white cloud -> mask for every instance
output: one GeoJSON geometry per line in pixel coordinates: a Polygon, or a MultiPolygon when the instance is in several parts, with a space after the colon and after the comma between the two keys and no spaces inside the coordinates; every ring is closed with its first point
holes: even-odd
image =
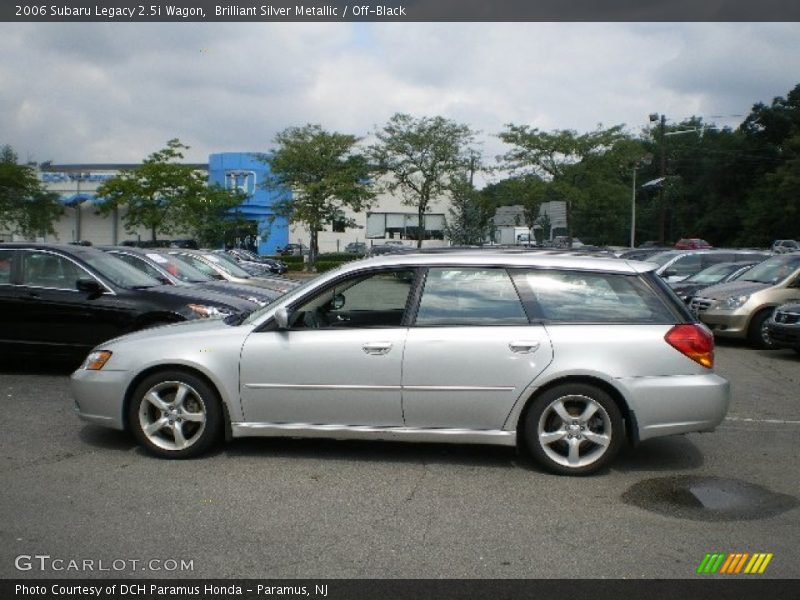
{"type": "Polygon", "coordinates": [[[155,24],[20,24],[2,23],[0,35],[0,143],[10,143],[23,158],[61,162],[136,162],[175,136],[191,146],[189,160],[204,161],[211,152],[267,149],[275,133],[289,126],[313,122],[338,131],[366,135],[396,112],[446,116],[481,130],[488,159],[503,151],[495,135],[508,122],[531,124],[544,129],[567,128],[583,131],[624,122],[633,132],[647,125],[647,114],[658,111],[677,121],[693,115],[735,126],[754,103],[788,93],[800,80],[800,24],[707,23],[679,24],[485,23],[155,24]]]}

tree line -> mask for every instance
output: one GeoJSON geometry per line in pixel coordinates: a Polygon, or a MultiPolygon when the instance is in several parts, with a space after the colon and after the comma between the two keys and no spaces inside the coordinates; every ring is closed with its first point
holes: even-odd
{"type": "MultiPolygon", "coordinates": [[[[368,145],[359,136],[328,131],[316,124],[288,128],[275,135],[272,152],[261,156],[271,175],[262,185],[275,195],[274,214],[309,228],[312,266],[317,250],[317,234],[341,218],[345,210],[366,211],[380,192],[392,193],[419,215],[415,235],[420,246],[425,235],[424,217],[432,201],[443,196],[451,200],[445,233],[456,244],[481,243],[492,230],[491,220],[498,205],[523,205],[525,225],[548,227],[538,214],[542,202],[563,200],[568,208],[568,233],[590,243],[627,245],[630,233],[632,197],[637,209],[636,239],[669,242],[681,237],[701,237],[718,246],[735,245],[767,246],[773,239],[800,237],[800,83],[784,97],[776,97],[770,104],[756,103],[738,129],[720,128],[697,117],[669,124],[663,116],[655,126],[634,134],[617,125],[583,133],[570,130],[543,131],[530,125],[508,124],[497,135],[509,148],[491,164],[479,153],[476,130],[443,117],[419,117],[398,113],[373,132],[376,141],[368,145]],[[479,190],[474,187],[474,175],[483,172],[499,180],[479,190]]],[[[153,237],[177,230],[189,231],[204,243],[218,243],[236,223],[235,208],[243,199],[238,192],[207,184],[202,174],[178,163],[187,147],[173,139],[167,147],[150,155],[139,168],[123,172],[101,185],[95,193],[105,200],[97,206],[102,213],[124,205],[126,228],[147,227],[153,237]]],[[[12,150],[6,147],[0,155],[0,226],[29,235],[49,232],[61,206],[38,183],[30,168],[18,165],[12,150]]]]}

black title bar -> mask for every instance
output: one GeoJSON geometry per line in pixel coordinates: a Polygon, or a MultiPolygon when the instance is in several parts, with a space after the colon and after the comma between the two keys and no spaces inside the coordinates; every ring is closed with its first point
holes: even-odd
{"type": "Polygon", "coordinates": [[[322,22],[349,21],[394,22],[588,22],[743,22],[800,21],[800,3],[795,0],[421,0],[361,0],[356,2],[336,0],[285,1],[251,0],[237,2],[233,0],[178,0],[167,2],[159,0],[68,0],[56,1],[4,0],[0,5],[0,21],[13,22],[322,22]]]}

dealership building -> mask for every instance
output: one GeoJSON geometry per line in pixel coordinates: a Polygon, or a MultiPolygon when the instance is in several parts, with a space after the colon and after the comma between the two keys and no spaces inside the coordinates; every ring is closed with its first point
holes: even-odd
{"type": "MultiPolygon", "coordinates": [[[[137,164],[98,163],[94,164],[45,164],[39,166],[39,177],[47,189],[58,194],[65,208],[64,213],[55,224],[55,234],[45,237],[42,241],[67,243],[84,240],[96,245],[115,245],[126,241],[149,240],[152,234],[145,228],[127,232],[124,221],[125,208],[121,207],[107,216],[100,213],[97,208],[104,201],[94,193],[101,184],[122,171],[138,168],[137,164]]],[[[257,248],[261,255],[275,254],[275,249],[290,242],[309,245],[310,232],[300,224],[289,224],[286,219],[274,216],[273,206],[278,196],[261,185],[269,176],[269,169],[258,153],[247,152],[210,154],[208,163],[187,165],[207,172],[209,183],[240,190],[245,194],[246,200],[234,210],[250,224],[249,230],[241,232],[235,243],[257,248]]],[[[358,213],[345,209],[340,217],[318,234],[320,252],[342,251],[349,242],[363,242],[369,245],[383,243],[385,239],[406,240],[409,245],[414,244],[418,220],[416,208],[402,204],[400,199],[388,194],[380,194],[367,212],[358,213]]],[[[434,201],[424,219],[426,234],[425,245],[444,245],[445,217],[449,203],[445,197],[434,201]]],[[[167,237],[171,239],[187,238],[187,234],[177,233],[167,237]]]]}

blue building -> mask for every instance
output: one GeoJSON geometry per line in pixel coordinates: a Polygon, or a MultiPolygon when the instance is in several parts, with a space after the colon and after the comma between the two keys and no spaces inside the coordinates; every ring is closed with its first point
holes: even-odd
{"type": "Polygon", "coordinates": [[[273,219],[272,207],[277,198],[277,194],[269,192],[261,186],[269,174],[269,166],[259,159],[259,153],[239,153],[229,152],[209,155],[208,172],[208,180],[210,184],[217,184],[229,189],[238,189],[245,193],[248,198],[236,210],[240,216],[251,222],[252,226],[248,231],[242,233],[242,238],[250,237],[251,245],[257,246],[258,253],[264,255],[276,254],[276,248],[289,242],[288,220],[283,217],[273,219]]]}

